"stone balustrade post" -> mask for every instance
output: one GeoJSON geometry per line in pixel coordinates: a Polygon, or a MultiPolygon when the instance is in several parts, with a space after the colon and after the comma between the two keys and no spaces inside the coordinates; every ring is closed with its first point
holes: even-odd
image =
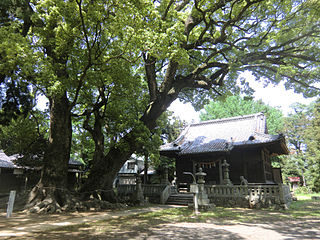
{"type": "Polygon", "coordinates": [[[165,165],[164,168],[163,183],[166,185],[170,185],[169,179],[168,175],[169,177],[168,170],[168,165],[165,165]]]}
{"type": "Polygon", "coordinates": [[[136,191],[134,195],[134,200],[141,204],[145,203],[144,202],[144,196],[142,186],[142,182],[141,178],[139,174],[137,174],[136,177],[136,191]]]}

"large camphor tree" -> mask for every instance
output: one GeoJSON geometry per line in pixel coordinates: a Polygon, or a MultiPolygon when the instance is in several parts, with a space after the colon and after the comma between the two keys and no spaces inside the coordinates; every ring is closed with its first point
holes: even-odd
{"type": "MultiPolygon", "coordinates": [[[[142,63],[145,69],[145,80],[148,86],[149,103],[140,119],[140,123],[149,130],[154,128],[159,117],[175,99],[179,98],[199,103],[204,102],[208,99],[230,92],[237,92],[236,80],[239,74],[246,70],[250,71],[259,79],[269,82],[277,83],[281,81],[285,81],[286,86],[302,92],[307,96],[313,96],[319,93],[319,88],[314,84],[318,82],[319,52],[319,25],[317,11],[319,7],[318,2],[278,1],[164,1],[144,4],[144,11],[140,12],[140,18],[144,19],[144,27],[136,36],[142,41],[141,47],[142,63]]],[[[99,180],[99,185],[110,189],[111,183],[106,180],[108,175],[115,176],[119,168],[136,149],[140,147],[141,142],[137,141],[145,130],[139,124],[130,129],[107,153],[102,163],[93,167],[90,175],[99,180]],[[117,164],[111,169],[106,169],[102,167],[110,162],[117,164]]]]}
{"type": "MultiPolygon", "coordinates": [[[[33,203],[48,209],[55,209],[57,205],[64,205],[68,200],[64,191],[58,189],[65,189],[67,166],[71,142],[71,112],[77,104],[82,91],[91,86],[98,89],[106,78],[103,69],[118,60],[130,62],[130,75],[140,79],[141,99],[145,104],[140,103],[136,120],[122,132],[103,157],[92,166],[88,180],[89,191],[99,187],[106,191],[111,190],[111,181],[124,162],[138,149],[140,149],[148,132],[156,127],[156,121],[174,100],[178,98],[193,102],[198,107],[210,98],[239,91],[236,80],[240,73],[247,70],[260,80],[276,83],[284,80],[287,87],[302,92],[307,96],[314,96],[320,92],[316,84],[319,80],[319,3],[315,1],[224,0],[214,1],[171,1],[102,1],[76,0],[75,1],[26,1],[30,15],[29,19],[13,17],[1,31],[1,74],[12,74],[12,71],[5,72],[7,68],[14,68],[14,75],[26,79],[43,92],[49,98],[51,118],[49,146],[45,156],[43,175],[33,195],[33,203]],[[31,26],[26,35],[20,34],[24,29],[21,25],[29,21],[31,26]],[[2,43],[14,42],[15,47],[8,47],[2,43]],[[6,60],[10,60],[10,65],[6,67],[6,60]]],[[[121,66],[115,71],[122,72],[121,66]]],[[[122,78],[125,82],[132,78],[122,78]]],[[[114,64],[115,68],[122,64],[114,64]]]]}
{"type": "MultiPolygon", "coordinates": [[[[72,136],[72,111],[78,104],[80,93],[90,87],[94,88],[107,78],[107,76],[100,77],[103,72],[99,69],[104,69],[110,65],[110,61],[115,58],[124,59],[133,57],[134,51],[130,48],[129,43],[131,29],[129,22],[133,24],[132,15],[136,11],[134,6],[120,1],[111,2],[99,1],[31,1],[27,0],[13,1],[8,0],[2,3],[5,14],[1,26],[0,56],[1,62],[0,68],[1,78],[6,83],[26,82],[33,90],[46,96],[49,100],[50,119],[49,140],[44,156],[41,179],[30,194],[28,206],[43,212],[53,212],[70,203],[71,198],[67,188],[67,178],[72,136]],[[129,33],[124,27],[128,27],[129,33]]],[[[117,72],[123,72],[118,68],[117,72]]]]}

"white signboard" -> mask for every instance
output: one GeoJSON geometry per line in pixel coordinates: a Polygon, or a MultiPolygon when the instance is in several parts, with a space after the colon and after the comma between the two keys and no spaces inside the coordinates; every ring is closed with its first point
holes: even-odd
{"type": "Polygon", "coordinates": [[[16,192],[15,190],[11,191],[10,190],[9,200],[7,208],[7,213],[6,217],[9,218],[11,217],[13,209],[14,203],[16,192]]]}

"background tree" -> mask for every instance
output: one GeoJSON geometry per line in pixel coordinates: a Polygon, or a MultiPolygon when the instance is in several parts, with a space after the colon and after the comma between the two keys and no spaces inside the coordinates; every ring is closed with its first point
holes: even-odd
{"type": "Polygon", "coordinates": [[[22,37],[25,37],[31,25],[29,2],[23,0],[13,1],[7,0],[9,1],[1,1],[0,6],[1,11],[0,18],[0,65],[0,124],[5,125],[10,124],[10,121],[17,118],[21,115],[27,116],[34,105],[35,96],[30,87],[30,82],[21,76],[17,76],[18,65],[22,64],[21,57],[22,56],[16,55],[16,51],[10,51],[16,47],[19,47],[22,42],[22,37]],[[22,20],[19,25],[14,27],[13,31],[8,31],[12,23],[13,16],[22,20]],[[6,40],[11,37],[11,42],[6,40]]]}
{"type": "MultiPolygon", "coordinates": [[[[187,125],[187,123],[179,118],[173,115],[173,112],[167,110],[160,118],[158,121],[158,126],[159,134],[161,138],[161,144],[171,142],[175,140],[181,133],[187,125]]],[[[174,180],[175,168],[175,159],[166,157],[159,155],[159,147],[153,152],[157,153],[152,156],[150,160],[151,164],[156,171],[160,176],[164,176],[163,175],[165,168],[168,168],[169,180],[170,181],[174,180]]]]}
{"type": "Polygon", "coordinates": [[[310,174],[310,185],[313,191],[318,192],[320,192],[320,103],[319,98],[313,106],[313,112],[312,110],[313,116],[310,125],[306,131],[307,133],[306,143],[307,145],[307,151],[306,158],[308,162],[310,174]]]}
{"type": "Polygon", "coordinates": [[[306,143],[307,135],[307,130],[310,126],[312,117],[312,103],[309,106],[297,103],[291,106],[294,112],[289,114],[285,119],[285,133],[287,137],[288,143],[291,150],[291,155],[283,159],[283,171],[285,177],[294,177],[298,176],[301,177],[302,183],[306,187],[306,174],[308,167],[308,163],[306,155],[306,151],[307,147],[306,143]]]}
{"type": "Polygon", "coordinates": [[[0,148],[9,155],[18,154],[23,157],[16,162],[19,164],[25,166],[34,167],[42,165],[43,155],[46,149],[47,145],[47,139],[48,117],[41,112],[37,111],[33,111],[26,116],[21,115],[16,119],[12,119],[8,125],[4,125],[0,126],[0,148]]]}
{"type": "Polygon", "coordinates": [[[242,97],[238,95],[233,96],[229,96],[224,99],[219,101],[211,102],[207,105],[204,106],[204,111],[200,112],[200,117],[201,121],[231,117],[243,115],[253,114],[261,112],[264,112],[267,118],[267,122],[268,130],[270,134],[280,134],[283,130],[284,120],[282,112],[278,108],[272,107],[264,103],[260,100],[256,101],[249,97],[242,97]]]}

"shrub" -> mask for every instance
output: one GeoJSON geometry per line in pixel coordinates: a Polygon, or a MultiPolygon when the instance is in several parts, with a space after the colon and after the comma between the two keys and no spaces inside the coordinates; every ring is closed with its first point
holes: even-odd
{"type": "Polygon", "coordinates": [[[295,191],[294,190],[295,194],[311,194],[312,192],[312,191],[309,187],[303,186],[298,187],[295,191]]]}

